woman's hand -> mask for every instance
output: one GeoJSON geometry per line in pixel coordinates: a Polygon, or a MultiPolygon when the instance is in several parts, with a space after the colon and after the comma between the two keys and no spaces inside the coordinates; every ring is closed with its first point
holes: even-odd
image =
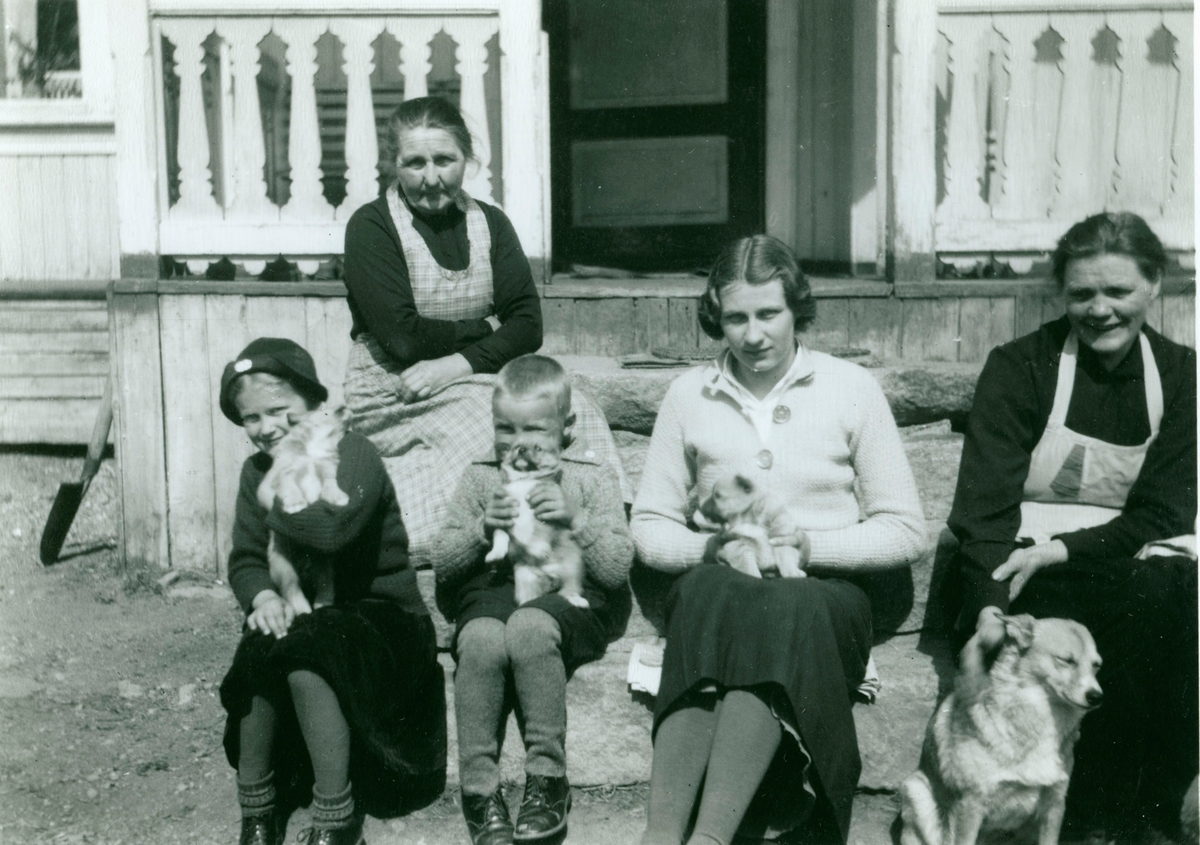
{"type": "Polygon", "coordinates": [[[811,554],[811,544],[807,534],[801,529],[794,534],[770,538],[770,542],[773,547],[779,572],[782,577],[807,577],[805,570],[811,554]]]}
{"type": "Polygon", "coordinates": [[[1029,547],[1015,549],[1004,563],[995,570],[992,575],[993,580],[1002,581],[1010,579],[1009,601],[1015,600],[1031,577],[1042,568],[1067,561],[1069,556],[1068,550],[1061,540],[1056,539],[1029,547]]]}
{"type": "Polygon", "coordinates": [[[255,596],[252,603],[253,609],[247,618],[247,626],[252,630],[282,638],[295,618],[295,610],[278,594],[271,590],[263,590],[255,596]]]}
{"type": "Polygon", "coordinates": [[[468,361],[459,352],[445,357],[418,362],[399,374],[399,390],[401,398],[406,404],[426,399],[452,381],[472,374],[473,370],[468,361]]]}
{"type": "Polygon", "coordinates": [[[531,491],[528,497],[528,501],[536,517],[543,522],[560,525],[567,528],[574,528],[574,522],[578,514],[578,510],[567,498],[559,485],[549,481],[543,481],[536,485],[531,491]]]}
{"type": "Polygon", "coordinates": [[[518,514],[519,506],[518,501],[503,490],[497,490],[485,508],[484,517],[484,524],[489,533],[498,530],[507,530],[512,527],[518,514]]]}

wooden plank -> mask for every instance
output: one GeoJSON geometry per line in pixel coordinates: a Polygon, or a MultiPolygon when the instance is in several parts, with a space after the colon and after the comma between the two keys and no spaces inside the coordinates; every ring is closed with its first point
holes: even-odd
{"type": "Polygon", "coordinates": [[[983,362],[993,348],[1014,338],[1015,315],[1014,298],[963,298],[960,303],[959,332],[959,362],[983,362]]]}
{"type": "Polygon", "coordinates": [[[295,297],[246,297],[246,322],[244,326],[244,338],[245,344],[258,337],[273,337],[290,339],[303,346],[307,346],[307,323],[304,298],[295,297]]]}
{"type": "MultiPolygon", "coordinates": [[[[22,255],[23,234],[20,229],[20,216],[22,209],[20,202],[5,202],[0,205],[0,279],[7,288],[11,280],[21,278],[23,274],[22,255]]],[[[4,196],[20,198],[19,158],[10,156],[1,156],[0,161],[0,189],[4,196]]]]}
{"type": "Polygon", "coordinates": [[[633,300],[634,312],[634,330],[633,351],[646,352],[655,347],[667,346],[669,342],[668,300],[657,298],[639,298],[633,300]]]}
{"type": "Polygon", "coordinates": [[[1164,299],[1160,294],[1159,298],[1151,302],[1147,310],[1146,320],[1147,324],[1158,331],[1162,332],[1164,303],[1164,299]]]}
{"type": "MultiPolygon", "coordinates": [[[[552,283],[541,286],[542,299],[661,298],[665,299],[695,297],[701,295],[707,288],[707,276],[677,274],[620,279],[584,279],[561,274],[553,277],[552,283]]],[[[838,298],[868,296],[885,297],[891,294],[892,287],[886,280],[871,278],[850,278],[807,275],[812,295],[817,298],[838,298]]]]}
{"type": "Polygon", "coordinates": [[[773,175],[765,184],[766,231],[790,245],[795,245],[797,221],[797,193],[798,135],[801,124],[798,118],[800,100],[796,90],[799,72],[801,32],[800,19],[802,5],[790,0],[767,0],[767,48],[766,111],[768,124],[765,142],[766,168],[773,175]]]}
{"type": "Polygon", "coordinates": [[[826,352],[847,347],[849,343],[849,299],[829,299],[817,303],[816,319],[803,336],[804,341],[810,348],[826,352]]]}
{"type": "Polygon", "coordinates": [[[88,265],[87,278],[113,279],[119,276],[119,260],[117,256],[117,227],[112,157],[93,156],[88,158],[88,170],[86,190],[89,224],[87,228],[88,248],[88,265]]]}
{"type": "Polygon", "coordinates": [[[18,228],[22,259],[20,277],[30,279],[46,278],[45,257],[46,250],[41,209],[46,199],[41,186],[41,157],[27,157],[21,159],[18,172],[20,213],[15,222],[18,228]]]}
{"type": "MultiPolygon", "coordinates": [[[[0,403],[0,444],[85,444],[89,441],[99,408],[99,397],[81,399],[40,398],[36,399],[6,399],[0,403]]],[[[115,436],[110,432],[110,441],[115,436]]]]}
{"type": "Polygon", "coordinates": [[[609,299],[605,300],[582,300],[576,302],[576,354],[587,355],[618,355],[634,351],[635,313],[632,299],[609,299]]]}
{"type": "Polygon", "coordinates": [[[40,228],[44,241],[44,249],[41,278],[64,278],[73,275],[67,271],[66,252],[67,243],[76,236],[75,231],[65,226],[64,211],[64,202],[69,202],[68,190],[64,184],[63,169],[63,156],[40,156],[39,206],[26,209],[26,215],[41,214],[40,228]]]}
{"type": "Polygon", "coordinates": [[[891,60],[892,79],[891,120],[894,130],[891,146],[890,193],[893,199],[889,224],[892,235],[895,280],[933,281],[935,267],[934,223],[936,210],[936,174],[934,161],[936,125],[934,78],[937,30],[936,9],[933,0],[896,0],[894,7],[894,50],[891,60]]]}
{"type": "Polygon", "coordinates": [[[576,354],[575,323],[575,301],[571,299],[556,299],[542,301],[543,341],[540,351],[547,355],[566,354],[576,354]]]}
{"type": "MultiPolygon", "coordinates": [[[[107,303],[103,295],[99,299],[91,298],[69,299],[6,299],[1,309],[6,312],[76,311],[96,311],[107,314],[107,303]]],[[[107,322],[103,329],[107,332],[107,322]]]]}
{"type": "Polygon", "coordinates": [[[315,362],[319,378],[329,391],[329,403],[334,407],[344,404],[344,384],[350,344],[351,315],[345,301],[325,298],[307,298],[305,304],[307,347],[315,362]]]}
{"type": "Polygon", "coordinates": [[[797,76],[794,81],[793,97],[798,101],[795,111],[797,125],[793,153],[796,157],[794,187],[795,230],[790,242],[800,258],[812,257],[816,251],[814,219],[815,211],[815,182],[814,175],[816,134],[820,116],[815,97],[815,81],[819,69],[815,62],[816,14],[816,3],[800,3],[799,19],[797,76]]]}
{"type": "Polygon", "coordinates": [[[79,156],[68,156],[63,159],[63,179],[67,189],[64,197],[63,218],[59,224],[65,243],[61,244],[63,256],[61,276],[65,278],[88,278],[89,244],[84,234],[90,225],[96,225],[89,217],[86,199],[88,166],[86,158],[79,156]]]}
{"type": "Polygon", "coordinates": [[[697,319],[697,304],[694,298],[668,300],[668,346],[673,347],[687,349],[697,348],[699,331],[697,319]]]}
{"type": "Polygon", "coordinates": [[[66,309],[24,308],[13,308],[6,304],[0,308],[0,332],[30,333],[43,332],[97,332],[107,335],[108,323],[107,313],[103,303],[95,303],[100,307],[82,307],[66,309]]]}
{"type": "Polygon", "coordinates": [[[848,301],[848,346],[867,349],[884,359],[899,358],[902,321],[902,302],[896,299],[858,299],[848,301]]]}
{"type": "Polygon", "coordinates": [[[1019,296],[1014,298],[1014,336],[1018,338],[1033,332],[1042,324],[1043,297],[1037,296],[1019,296]]]}
{"type": "Polygon", "coordinates": [[[959,301],[952,299],[933,300],[906,300],[903,304],[903,323],[901,339],[901,357],[907,360],[942,361],[958,361],[959,301]]]}
{"type": "Polygon", "coordinates": [[[118,426],[117,449],[122,505],[122,562],[126,565],[169,566],[163,416],[162,374],[160,361],[158,303],[154,295],[114,296],[112,303],[112,339],[118,426]]]}
{"type": "Polygon", "coordinates": [[[68,352],[27,354],[21,353],[0,353],[0,373],[45,377],[62,376],[108,376],[110,355],[106,349],[103,353],[72,353],[68,352]]]}
{"type": "Polygon", "coordinates": [[[1173,341],[1195,348],[1196,323],[1195,304],[1195,295],[1176,295],[1163,297],[1163,316],[1162,333],[1173,341]]]}
{"type": "Polygon", "coordinates": [[[1057,294],[1050,296],[1046,296],[1042,298],[1042,323],[1050,322],[1057,319],[1065,314],[1065,304],[1062,297],[1057,294]]]}
{"type": "Polygon", "coordinates": [[[21,333],[11,332],[0,333],[0,353],[48,353],[81,352],[99,353],[107,351],[109,347],[109,341],[106,333],[94,331],[70,331],[62,332],[49,331],[21,333]]]}
{"type": "Polygon", "coordinates": [[[172,567],[214,573],[218,571],[214,482],[214,450],[211,420],[216,391],[205,352],[207,326],[204,296],[165,296],[160,298],[160,308],[168,514],[172,567]]]}
{"type": "Polygon", "coordinates": [[[4,375],[0,375],[0,399],[47,398],[76,399],[80,398],[97,399],[102,395],[105,381],[104,375],[82,376],[54,376],[8,375],[6,370],[4,375]]]}

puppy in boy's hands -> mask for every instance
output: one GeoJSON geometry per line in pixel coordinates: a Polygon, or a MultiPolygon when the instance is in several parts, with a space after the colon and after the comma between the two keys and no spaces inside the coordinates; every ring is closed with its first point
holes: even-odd
{"type": "Polygon", "coordinates": [[[558,488],[561,448],[552,443],[519,442],[508,449],[500,461],[505,480],[504,491],[516,505],[511,527],[494,529],[492,547],[485,557],[485,562],[494,564],[507,559],[513,566],[515,599],[520,606],[554,590],[574,606],[587,608],[590,603],[582,596],[583,568],[582,552],[572,536],[572,526],[538,518],[531,498],[539,504],[558,488]]]}
{"type": "MultiPolygon", "coordinates": [[[[337,485],[338,446],[345,431],[347,412],[343,406],[332,410],[321,407],[296,418],[289,431],[272,450],[272,465],[258,488],[258,500],[269,512],[277,499],[286,514],[296,513],[320,500],[339,507],[349,503],[349,496],[337,485]]],[[[280,594],[298,614],[311,613],[313,608],[332,604],[334,600],[333,574],[329,563],[313,552],[271,531],[267,553],[270,575],[280,594]],[[304,586],[313,599],[311,605],[304,586]]]]}
{"type": "Polygon", "coordinates": [[[1092,637],[1085,626],[1070,620],[1001,615],[995,607],[982,610],[975,634],[963,649],[952,693],[939,705],[929,724],[918,770],[901,787],[902,845],[970,845],[977,842],[1036,842],[1042,845],[1057,844],[1082,717],[1103,700],[1096,674],[1102,663],[1092,637]]]}
{"type": "Polygon", "coordinates": [[[720,528],[716,561],[752,577],[761,578],[765,575],[789,578],[806,577],[803,566],[808,556],[808,536],[794,524],[784,508],[747,475],[736,475],[716,481],[709,496],[699,507],[701,514],[720,528]]]}

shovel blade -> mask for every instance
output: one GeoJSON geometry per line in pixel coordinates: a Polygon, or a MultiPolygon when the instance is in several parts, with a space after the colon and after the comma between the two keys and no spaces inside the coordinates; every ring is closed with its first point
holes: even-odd
{"type": "Polygon", "coordinates": [[[44,566],[56,563],[61,550],[83,497],[83,483],[62,483],[57,493],[42,534],[40,546],[40,559],[44,566]]]}

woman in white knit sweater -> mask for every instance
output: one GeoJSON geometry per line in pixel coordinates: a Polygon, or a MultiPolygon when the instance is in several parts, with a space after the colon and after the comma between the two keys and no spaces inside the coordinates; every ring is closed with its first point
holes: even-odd
{"type": "Polygon", "coordinates": [[[666,602],[667,644],[654,724],[654,754],[645,845],[680,845],[693,818],[689,845],[729,843],[735,834],[768,837],[810,821],[844,843],[847,837],[853,793],[861,767],[851,710],[851,694],[862,680],[872,641],[870,602],[861,589],[840,576],[909,564],[925,550],[926,534],[918,495],[890,409],[876,380],[860,367],[805,348],[798,336],[814,320],[815,308],[807,281],[788,247],[772,237],[757,236],[732,243],[715,262],[699,311],[701,328],[729,346],[711,365],[684,373],[671,385],[657,418],[631,523],[640,560],[652,568],[681,574],[666,602]],[[717,481],[737,473],[749,476],[785,506],[799,533],[777,541],[774,552],[798,562],[808,578],[759,579],[711,562],[725,537],[696,510],[717,481]]]}

